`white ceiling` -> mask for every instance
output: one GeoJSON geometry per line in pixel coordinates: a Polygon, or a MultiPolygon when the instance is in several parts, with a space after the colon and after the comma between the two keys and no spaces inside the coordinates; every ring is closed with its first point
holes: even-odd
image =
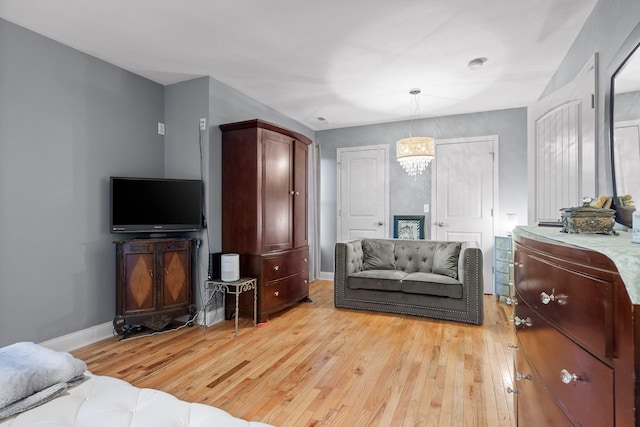
{"type": "Polygon", "coordinates": [[[315,130],[384,122],[407,119],[416,109],[409,91],[413,88],[421,88],[418,104],[419,117],[429,117],[527,106],[539,97],[598,0],[325,0],[321,1],[281,0],[0,0],[0,17],[165,85],[202,76],[210,76],[315,130]],[[470,70],[466,64],[475,57],[489,58],[482,70],[470,70]]]}

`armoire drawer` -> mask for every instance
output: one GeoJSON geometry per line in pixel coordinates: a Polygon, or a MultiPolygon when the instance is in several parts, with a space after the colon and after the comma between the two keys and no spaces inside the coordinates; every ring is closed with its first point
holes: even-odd
{"type": "Polygon", "coordinates": [[[298,250],[289,251],[275,255],[264,256],[263,260],[262,269],[263,281],[267,282],[283,278],[301,272],[302,268],[308,272],[308,248],[296,249],[298,250]]]}
{"type": "Polygon", "coordinates": [[[299,272],[299,268],[296,261],[296,253],[290,251],[288,252],[271,256],[264,257],[262,269],[263,279],[266,282],[279,279],[293,274],[299,272]]]}
{"type": "Polygon", "coordinates": [[[563,267],[531,254],[526,254],[526,263],[523,269],[520,259],[516,270],[518,277],[517,286],[520,297],[563,332],[601,358],[613,356],[613,284],[563,267]]]}
{"type": "Polygon", "coordinates": [[[515,398],[515,404],[518,427],[535,427],[546,426],[569,427],[573,425],[551,395],[547,393],[537,373],[531,366],[526,358],[524,352],[516,349],[515,358],[515,380],[513,389],[516,391],[515,398]]]}
{"type": "Polygon", "coordinates": [[[303,278],[300,274],[296,274],[281,279],[265,283],[262,298],[262,306],[265,311],[270,311],[275,310],[282,306],[288,305],[293,301],[304,299],[308,294],[308,278],[303,278]]]}
{"type": "Polygon", "coordinates": [[[520,302],[516,307],[514,320],[519,346],[519,352],[523,352],[532,366],[535,366],[543,384],[567,409],[572,417],[584,425],[608,426],[614,424],[613,402],[614,388],[613,370],[556,329],[524,302],[520,302]],[[549,349],[554,349],[550,354],[549,349]]]}

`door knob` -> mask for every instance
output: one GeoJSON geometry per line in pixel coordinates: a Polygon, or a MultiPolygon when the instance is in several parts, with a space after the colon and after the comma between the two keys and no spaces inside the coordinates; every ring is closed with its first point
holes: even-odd
{"type": "Polygon", "coordinates": [[[378,221],[377,225],[380,226],[384,225],[383,224],[383,222],[382,221],[378,221]]]}
{"type": "Polygon", "coordinates": [[[438,222],[435,224],[439,227],[443,227],[446,225],[442,222],[438,222]]]}

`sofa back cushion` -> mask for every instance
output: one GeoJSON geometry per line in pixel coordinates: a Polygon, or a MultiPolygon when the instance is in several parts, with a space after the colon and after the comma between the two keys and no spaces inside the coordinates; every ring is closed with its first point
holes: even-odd
{"type": "Polygon", "coordinates": [[[394,249],[394,242],[389,240],[375,239],[362,239],[363,261],[363,270],[395,270],[396,268],[394,249]]]}
{"type": "Polygon", "coordinates": [[[396,269],[409,273],[419,272],[426,273],[432,273],[433,258],[438,242],[421,240],[395,240],[395,247],[396,269]]]}
{"type": "Polygon", "coordinates": [[[458,275],[458,263],[461,247],[461,243],[457,242],[438,242],[434,255],[432,269],[433,273],[450,277],[456,279],[458,275]]]}

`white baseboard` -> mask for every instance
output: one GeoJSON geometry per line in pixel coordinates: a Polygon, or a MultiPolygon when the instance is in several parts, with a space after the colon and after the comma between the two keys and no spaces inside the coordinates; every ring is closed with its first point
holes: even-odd
{"type": "Polygon", "coordinates": [[[319,279],[324,280],[334,280],[334,273],[332,272],[320,272],[319,277],[319,279]]]}
{"type": "MultiPolygon", "coordinates": [[[[39,343],[43,346],[53,350],[60,351],[69,352],[94,343],[114,336],[113,322],[108,322],[95,326],[39,343]]],[[[206,319],[209,326],[224,321],[224,307],[213,310],[208,310],[206,319]]],[[[197,325],[204,326],[204,310],[199,310],[196,320],[197,325]]]]}
{"type": "MultiPolygon", "coordinates": [[[[218,323],[224,321],[224,317],[225,311],[224,307],[220,307],[213,310],[207,310],[206,316],[207,326],[211,326],[218,323]]],[[[198,310],[198,316],[196,320],[196,323],[201,326],[205,326],[205,321],[204,310],[198,310]]]]}
{"type": "Polygon", "coordinates": [[[42,346],[58,351],[63,351],[68,352],[110,337],[113,337],[113,322],[107,322],[102,324],[56,338],[40,343],[42,346]]]}

